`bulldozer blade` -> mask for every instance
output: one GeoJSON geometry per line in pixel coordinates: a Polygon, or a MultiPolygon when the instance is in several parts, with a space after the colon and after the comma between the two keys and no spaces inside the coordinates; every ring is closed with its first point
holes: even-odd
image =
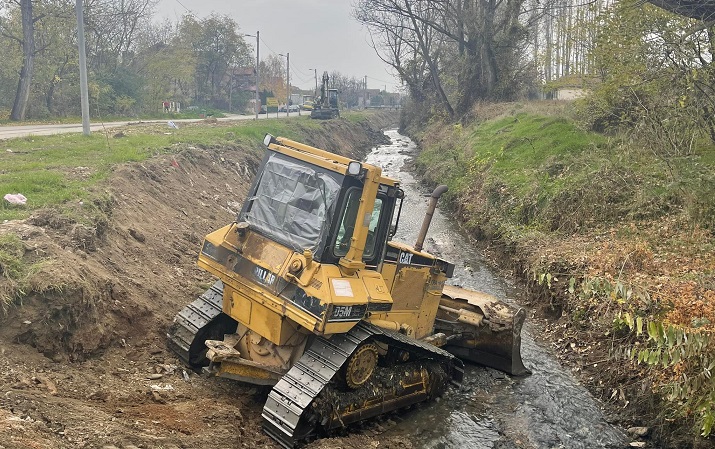
{"type": "Polygon", "coordinates": [[[509,306],[494,296],[453,286],[445,286],[443,290],[442,309],[454,311],[462,304],[462,309],[447,315],[451,319],[457,319],[459,332],[454,334],[454,338],[450,339],[445,349],[462,359],[486,366],[517,376],[529,375],[531,371],[525,367],[521,355],[521,333],[527,312],[522,308],[516,308],[509,306]],[[475,320],[474,315],[482,315],[482,320],[475,320]],[[466,315],[459,316],[460,311],[466,315]],[[478,325],[473,323],[480,321],[478,325]]]}

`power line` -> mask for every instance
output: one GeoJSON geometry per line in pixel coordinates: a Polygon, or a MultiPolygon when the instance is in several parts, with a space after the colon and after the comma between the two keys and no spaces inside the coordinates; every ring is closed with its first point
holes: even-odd
{"type": "Polygon", "coordinates": [[[195,13],[184,5],[180,0],[176,0],[177,3],[181,6],[188,12],[193,15],[195,15],[195,13]]]}
{"type": "Polygon", "coordinates": [[[275,51],[269,46],[268,45],[261,37],[260,40],[269,51],[275,55],[279,55],[281,54],[275,51]]]}
{"type": "Polygon", "coordinates": [[[296,72],[291,68],[291,78],[297,78],[299,81],[304,82],[313,81],[312,76],[309,78],[306,76],[301,76],[300,74],[296,74],[296,72]]]}
{"type": "Polygon", "coordinates": [[[364,75],[368,78],[372,80],[379,81],[383,83],[394,83],[395,81],[396,80],[389,81],[376,78],[366,75],[364,75]]]}
{"type": "MultiPolygon", "coordinates": [[[[304,76],[308,76],[305,71],[301,69],[297,64],[295,68],[298,72],[299,72],[304,76]]],[[[312,76],[312,73],[311,74],[312,76]]]]}

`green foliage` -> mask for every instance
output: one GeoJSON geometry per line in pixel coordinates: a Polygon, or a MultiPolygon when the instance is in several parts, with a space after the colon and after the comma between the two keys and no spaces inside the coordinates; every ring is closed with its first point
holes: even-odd
{"type": "Polygon", "coordinates": [[[416,162],[417,169],[433,184],[447,184],[450,190],[444,198],[462,214],[469,215],[471,228],[496,236],[533,230],[573,232],[593,226],[616,223],[624,219],[652,219],[684,211],[694,225],[712,228],[715,217],[715,160],[706,153],[670,160],[667,165],[648,148],[633,142],[626,142],[583,131],[568,117],[518,113],[514,116],[440,130],[438,122],[425,133],[450,134],[423,149],[416,162]]]}
{"type": "Polygon", "coordinates": [[[124,68],[119,68],[112,72],[98,74],[90,85],[90,106],[92,113],[96,116],[103,117],[107,115],[133,115],[138,112],[137,105],[141,103],[143,94],[144,82],[143,78],[136,73],[124,68]]]}
{"type": "Polygon", "coordinates": [[[685,418],[694,416],[699,424],[702,436],[707,437],[713,433],[715,421],[715,341],[710,333],[703,332],[695,328],[686,329],[678,326],[654,320],[645,321],[643,317],[627,313],[618,318],[624,323],[638,336],[644,335],[647,339],[647,347],[633,347],[627,354],[639,363],[660,369],[671,369],[673,374],[660,387],[665,394],[665,398],[672,403],[678,415],[685,418]]]}
{"type": "Polygon", "coordinates": [[[715,143],[715,94],[712,90],[715,68],[710,61],[713,45],[713,36],[705,29],[698,29],[696,22],[634,0],[627,0],[618,3],[603,16],[593,54],[603,80],[581,104],[581,117],[589,126],[598,131],[626,130],[631,132],[635,139],[644,140],[660,157],[667,158],[693,154],[704,142],[715,143]]]}
{"type": "MultiPolygon", "coordinates": [[[[195,62],[195,80],[196,98],[200,104],[211,105],[217,108],[228,109],[228,99],[231,94],[233,76],[229,70],[233,67],[253,66],[252,56],[235,20],[229,17],[213,14],[203,19],[198,19],[190,15],[185,16],[179,25],[178,34],[173,45],[178,45],[183,54],[187,48],[191,50],[191,60],[195,62]]],[[[174,64],[184,64],[184,61],[175,61],[174,64]]]]}
{"type": "MultiPolygon", "coordinates": [[[[233,67],[253,67],[253,58],[236,21],[230,17],[215,15],[200,19],[188,15],[175,24],[153,22],[149,13],[153,1],[121,2],[99,0],[85,4],[88,72],[90,87],[90,114],[94,117],[113,115],[131,116],[160,110],[161,101],[178,101],[185,107],[193,102],[200,106],[228,110],[229,102],[233,111],[242,109],[250,95],[237,92],[237,83],[229,72],[233,67]]],[[[73,3],[48,1],[34,2],[35,58],[27,119],[45,119],[79,115],[80,97],[78,59],[75,34],[76,24],[73,3]]],[[[0,67],[0,111],[4,112],[12,107],[22,63],[20,12],[19,3],[9,2],[0,19],[0,43],[3,47],[3,63],[0,67]]]]}

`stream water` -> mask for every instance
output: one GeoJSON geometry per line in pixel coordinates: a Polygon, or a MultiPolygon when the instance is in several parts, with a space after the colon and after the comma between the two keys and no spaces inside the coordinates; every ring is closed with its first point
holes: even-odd
{"type": "MultiPolygon", "coordinates": [[[[401,435],[411,440],[415,447],[449,449],[488,449],[527,448],[550,449],[582,449],[625,448],[629,443],[623,431],[607,422],[597,402],[588,392],[548,351],[535,342],[527,319],[522,336],[522,355],[526,366],[533,371],[532,375],[522,378],[513,378],[491,369],[467,364],[464,383],[460,390],[451,389],[441,400],[406,412],[401,416],[402,422],[387,431],[387,435],[401,435]]],[[[449,283],[491,294],[516,304],[519,294],[515,287],[491,271],[462,231],[437,209],[425,242],[425,250],[456,264],[455,273],[449,283]]],[[[365,161],[383,168],[384,175],[400,180],[406,194],[396,240],[414,244],[425,213],[430,192],[420,185],[402,166],[416,154],[416,144],[395,130],[385,131],[392,143],[378,147],[369,154],[365,161]]]]}

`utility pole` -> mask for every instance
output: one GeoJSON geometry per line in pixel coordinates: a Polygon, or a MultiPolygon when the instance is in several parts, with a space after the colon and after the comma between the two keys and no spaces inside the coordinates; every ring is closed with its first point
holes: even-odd
{"type": "Polygon", "coordinates": [[[83,134],[86,136],[90,136],[89,102],[88,101],[88,84],[86,64],[86,56],[83,11],[83,4],[82,0],[76,0],[76,5],[75,5],[77,20],[78,31],[77,32],[79,57],[80,79],[81,101],[81,106],[83,130],[83,134]]]}
{"type": "Polygon", "coordinates": [[[365,75],[364,80],[364,98],[363,105],[366,110],[367,107],[368,96],[367,91],[367,75],[365,75]]]}
{"type": "MultiPolygon", "coordinates": [[[[286,57],[287,61],[286,78],[287,96],[286,107],[286,115],[288,118],[289,114],[289,110],[290,96],[291,95],[290,88],[290,80],[289,78],[290,74],[289,69],[290,71],[289,64],[289,53],[284,54],[278,54],[279,56],[286,57]]],[[[277,118],[278,116],[278,111],[277,113],[277,118]]]]}
{"type": "Polygon", "coordinates": [[[314,71],[315,81],[314,101],[314,103],[317,98],[318,89],[317,72],[317,68],[313,69],[310,69],[314,71]]]}
{"type": "Polygon", "coordinates": [[[290,72],[289,57],[289,53],[286,53],[287,63],[287,76],[286,80],[287,86],[287,93],[286,112],[286,116],[289,117],[290,107],[291,90],[290,87],[290,72]]]}
{"type": "MultiPolygon", "coordinates": [[[[255,80],[255,119],[258,120],[259,116],[260,109],[259,88],[260,81],[259,70],[260,61],[259,50],[259,31],[256,31],[256,57],[255,80]]],[[[244,34],[244,36],[249,37],[255,37],[249,34],[244,34]]]]}
{"type": "Polygon", "coordinates": [[[257,121],[258,119],[260,108],[259,87],[260,83],[259,68],[260,64],[259,49],[259,30],[256,33],[256,40],[257,44],[256,49],[256,75],[255,98],[255,117],[257,121]]]}

